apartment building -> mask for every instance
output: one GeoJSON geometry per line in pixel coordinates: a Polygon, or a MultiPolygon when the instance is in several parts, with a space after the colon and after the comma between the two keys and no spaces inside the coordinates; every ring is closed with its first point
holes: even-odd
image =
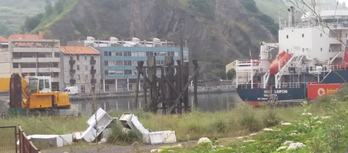
{"type": "MultiPolygon", "coordinates": [[[[109,40],[97,40],[91,36],[86,38],[88,39],[81,42],[74,42],[74,44],[83,44],[86,46],[91,46],[99,50],[101,59],[101,64],[102,92],[114,92],[131,91],[136,89],[137,70],[136,69],[138,61],[144,61],[146,65],[147,56],[156,56],[157,65],[163,65],[164,63],[165,56],[173,56],[175,60],[179,60],[181,56],[181,51],[180,47],[173,42],[167,41],[162,41],[158,38],[148,41],[135,38],[129,41],[120,40],[112,36],[109,40]]],[[[188,62],[188,49],[184,47],[184,61],[188,62]]]]}
{"type": "Polygon", "coordinates": [[[71,86],[77,86],[80,93],[88,93],[86,94],[95,93],[99,93],[101,88],[100,84],[101,80],[100,67],[100,56],[99,52],[95,49],[91,47],[79,46],[64,46],[60,48],[62,54],[61,59],[61,63],[62,80],[64,88],[71,86]]]}
{"type": "Polygon", "coordinates": [[[10,53],[8,49],[8,40],[6,38],[2,37],[0,37],[0,66],[1,70],[0,73],[0,77],[9,77],[11,73],[11,58],[10,53]]]}
{"type": "Polygon", "coordinates": [[[25,76],[50,76],[52,79],[52,90],[61,90],[60,77],[60,51],[59,53],[60,41],[58,40],[48,39],[44,39],[41,35],[23,34],[13,34],[8,37],[8,50],[10,58],[11,69],[11,73],[19,73],[25,76]]]}

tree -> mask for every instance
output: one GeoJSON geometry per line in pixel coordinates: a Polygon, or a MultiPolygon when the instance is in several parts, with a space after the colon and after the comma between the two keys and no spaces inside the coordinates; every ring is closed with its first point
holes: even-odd
{"type": "Polygon", "coordinates": [[[226,74],[227,79],[229,80],[233,80],[235,77],[236,73],[235,69],[230,69],[232,70],[229,70],[226,74]]]}

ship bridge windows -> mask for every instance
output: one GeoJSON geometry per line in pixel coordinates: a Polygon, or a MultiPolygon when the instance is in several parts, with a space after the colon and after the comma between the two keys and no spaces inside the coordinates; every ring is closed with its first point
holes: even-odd
{"type": "Polygon", "coordinates": [[[342,45],[340,44],[330,44],[329,52],[337,52],[342,51],[342,45]]]}

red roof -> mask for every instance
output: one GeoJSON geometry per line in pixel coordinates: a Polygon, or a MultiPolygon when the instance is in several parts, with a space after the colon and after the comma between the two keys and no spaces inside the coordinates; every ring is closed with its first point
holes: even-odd
{"type": "Polygon", "coordinates": [[[60,48],[60,50],[63,54],[80,55],[99,55],[100,53],[95,49],[91,47],[79,46],[64,46],[60,48]]]}
{"type": "Polygon", "coordinates": [[[0,42],[7,42],[9,41],[5,38],[0,36],[0,42]]]}
{"type": "Polygon", "coordinates": [[[34,34],[13,34],[9,36],[8,39],[11,40],[42,40],[43,38],[43,36],[34,34]]]}

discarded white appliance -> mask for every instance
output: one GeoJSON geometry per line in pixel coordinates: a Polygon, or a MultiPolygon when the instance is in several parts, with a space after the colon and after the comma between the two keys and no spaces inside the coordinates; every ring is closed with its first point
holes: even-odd
{"type": "Polygon", "coordinates": [[[68,134],[64,135],[32,135],[28,136],[28,139],[32,141],[32,142],[36,144],[40,144],[49,147],[61,147],[63,146],[72,144],[73,142],[72,134],[68,134]]]}
{"type": "Polygon", "coordinates": [[[86,131],[84,131],[81,135],[76,137],[77,140],[82,138],[87,142],[91,142],[95,140],[110,124],[113,120],[114,119],[101,108],[99,108],[96,113],[91,116],[88,120],[87,123],[89,126],[86,131]]]}
{"type": "Polygon", "coordinates": [[[161,144],[174,143],[176,142],[176,138],[175,131],[161,131],[151,132],[142,125],[138,119],[138,117],[133,114],[123,114],[119,119],[122,124],[125,128],[131,129],[135,131],[139,137],[141,137],[143,142],[145,143],[154,144],[161,144]]]}

